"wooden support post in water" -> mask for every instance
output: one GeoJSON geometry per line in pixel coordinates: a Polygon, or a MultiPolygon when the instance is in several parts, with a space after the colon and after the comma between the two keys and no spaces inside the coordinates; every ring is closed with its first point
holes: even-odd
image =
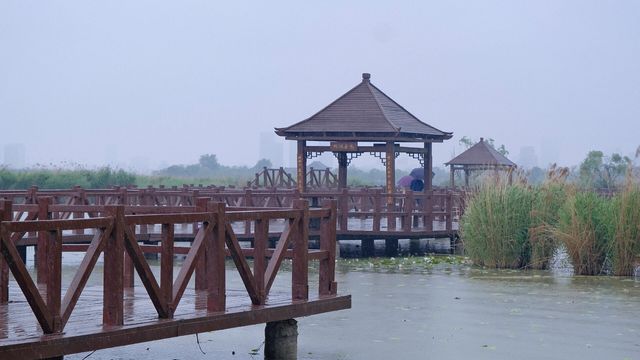
{"type": "Polygon", "coordinates": [[[265,328],[265,347],[264,360],[293,360],[297,359],[297,338],[298,334],[297,327],[297,321],[292,319],[282,321],[268,322],[265,328]]]}
{"type": "Polygon", "coordinates": [[[124,294],[123,289],[123,271],[125,224],[124,215],[124,205],[118,205],[114,206],[106,206],[107,215],[113,218],[114,226],[111,236],[107,241],[104,251],[104,283],[103,306],[103,324],[109,326],[116,326],[123,325],[124,318],[123,303],[124,294]]]}
{"type": "Polygon", "coordinates": [[[308,242],[309,220],[309,205],[308,201],[302,199],[298,199],[294,201],[294,208],[300,211],[301,217],[295,232],[293,247],[292,272],[292,298],[295,300],[308,300],[308,242]]]}

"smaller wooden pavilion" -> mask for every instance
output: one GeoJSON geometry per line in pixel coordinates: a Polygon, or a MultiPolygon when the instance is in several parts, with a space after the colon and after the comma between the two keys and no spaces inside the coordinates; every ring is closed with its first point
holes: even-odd
{"type": "Polygon", "coordinates": [[[300,191],[305,193],[305,178],[307,161],[326,152],[332,152],[338,161],[338,180],[339,188],[347,188],[347,168],[351,160],[367,153],[379,158],[386,169],[386,189],[389,194],[395,192],[395,159],[403,152],[418,160],[424,169],[425,190],[431,190],[432,156],[432,143],[452,138],[452,133],[439,130],[421,121],[380,90],[370,82],[370,74],[362,73],[362,82],[314,115],[307,119],[287,127],[275,129],[276,134],[297,142],[297,183],[300,191]],[[400,143],[420,143],[420,146],[401,145],[400,143]],[[309,145],[310,141],[326,143],[318,145],[309,145]]]}
{"type": "Polygon", "coordinates": [[[451,187],[455,187],[455,171],[464,171],[465,186],[469,186],[469,177],[471,171],[479,171],[494,170],[496,174],[500,171],[504,171],[508,173],[509,177],[509,182],[511,182],[511,177],[512,171],[518,166],[495,149],[481,137],[480,141],[445,164],[450,167],[450,183],[451,187]]]}

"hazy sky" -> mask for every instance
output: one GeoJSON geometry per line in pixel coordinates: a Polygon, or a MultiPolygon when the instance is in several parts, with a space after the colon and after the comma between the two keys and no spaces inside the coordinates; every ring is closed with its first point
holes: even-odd
{"type": "Polygon", "coordinates": [[[70,161],[91,166],[115,161],[124,167],[196,162],[200,154],[215,153],[223,164],[254,164],[259,158],[259,134],[305,119],[360,82],[362,72],[372,72],[371,81],[420,119],[442,130],[454,132],[454,139],[433,146],[436,166],[460,152],[459,137],[491,137],[508,148],[517,162],[521,147],[533,146],[541,166],[554,160],[564,165],[577,164],[590,149],[632,154],[640,143],[640,1],[532,1],[323,1],[313,5],[306,1],[263,1],[252,3],[237,1],[0,1],[0,151],[5,144],[23,143],[28,164],[70,161]]]}

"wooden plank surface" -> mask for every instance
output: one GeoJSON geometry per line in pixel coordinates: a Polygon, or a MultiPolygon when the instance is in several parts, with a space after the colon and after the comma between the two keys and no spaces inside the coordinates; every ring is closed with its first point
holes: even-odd
{"type": "Polygon", "coordinates": [[[226,303],[227,309],[223,312],[208,312],[206,291],[196,291],[192,288],[187,289],[174,315],[174,319],[159,319],[156,311],[144,288],[140,286],[124,291],[124,326],[103,327],[101,314],[102,306],[102,286],[87,286],[83,292],[73,313],[69,319],[63,334],[43,335],[35,317],[26,304],[26,300],[14,282],[10,285],[12,302],[0,306],[0,359],[44,357],[80,352],[207,331],[218,330],[285,319],[351,308],[351,299],[349,295],[327,296],[310,295],[309,301],[293,301],[289,292],[272,292],[266,300],[264,305],[254,307],[245,289],[227,289],[226,303]]]}

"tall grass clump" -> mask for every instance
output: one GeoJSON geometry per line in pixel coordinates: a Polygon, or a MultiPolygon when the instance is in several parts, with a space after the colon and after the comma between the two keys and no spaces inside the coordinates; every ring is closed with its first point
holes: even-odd
{"type": "Polygon", "coordinates": [[[466,252],[475,264],[495,268],[520,268],[528,266],[530,262],[530,254],[528,238],[528,230],[531,224],[531,219],[530,215],[534,198],[533,191],[522,184],[508,185],[502,183],[488,182],[481,186],[478,190],[470,199],[460,226],[466,252]]]}
{"type": "Polygon", "coordinates": [[[557,247],[557,241],[553,230],[557,225],[559,217],[559,211],[566,200],[566,195],[567,189],[566,178],[569,172],[567,168],[559,168],[552,166],[548,173],[543,183],[539,186],[532,189],[534,192],[534,198],[531,213],[531,225],[529,229],[529,237],[531,256],[529,267],[535,269],[548,269],[557,247]]]}
{"type": "Polygon", "coordinates": [[[596,275],[601,274],[610,249],[615,228],[613,224],[615,218],[613,201],[592,192],[580,192],[572,191],[567,197],[564,205],[560,210],[558,223],[554,231],[555,236],[562,242],[572,263],[576,275],[596,275]]]}
{"type": "Polygon", "coordinates": [[[634,275],[636,257],[640,252],[640,186],[629,179],[626,185],[621,192],[614,200],[615,227],[614,242],[611,253],[612,257],[613,273],[619,276],[629,276],[634,275]]]}

